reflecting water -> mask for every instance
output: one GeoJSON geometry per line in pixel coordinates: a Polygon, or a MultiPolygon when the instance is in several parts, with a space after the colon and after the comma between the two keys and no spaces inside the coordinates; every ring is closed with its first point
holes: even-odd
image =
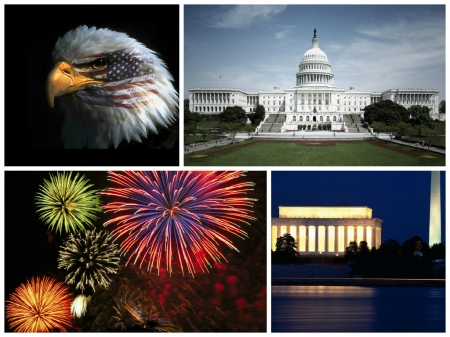
{"type": "Polygon", "coordinates": [[[272,286],[272,332],[445,332],[445,288],[411,287],[369,287],[347,286],[272,286]]]}

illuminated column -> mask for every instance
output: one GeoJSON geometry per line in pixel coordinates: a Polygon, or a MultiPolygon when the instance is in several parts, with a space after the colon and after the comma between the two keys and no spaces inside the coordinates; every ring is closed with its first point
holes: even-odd
{"type": "Polygon", "coordinates": [[[356,241],[358,244],[362,241],[366,241],[364,239],[364,230],[362,226],[358,226],[357,228],[356,226],[356,241]]]}
{"type": "Polygon", "coordinates": [[[308,252],[314,252],[316,247],[315,248],[316,240],[316,230],[315,226],[308,226],[308,252]]]}
{"type": "Polygon", "coordinates": [[[372,239],[373,247],[376,247],[374,248],[378,249],[378,247],[376,243],[376,227],[374,227],[376,226],[372,227],[371,231],[372,235],[372,239]]]}
{"type": "Polygon", "coordinates": [[[272,226],[272,248],[275,252],[276,246],[276,244],[278,236],[277,237],[278,231],[278,227],[276,226],[272,226]]]}
{"type": "Polygon", "coordinates": [[[306,227],[304,226],[299,226],[298,230],[299,232],[299,242],[300,240],[299,247],[299,251],[301,252],[305,252],[307,247],[306,242],[307,235],[306,234],[306,227]]]}
{"type": "Polygon", "coordinates": [[[345,251],[345,249],[348,245],[349,241],[348,243],[348,226],[345,226],[344,229],[344,249],[340,251],[345,251]]]}
{"type": "Polygon", "coordinates": [[[366,241],[368,245],[369,249],[370,249],[375,246],[373,242],[373,237],[372,233],[373,229],[371,226],[367,226],[365,231],[366,233],[366,241]]]}
{"type": "Polygon", "coordinates": [[[339,243],[338,238],[339,240],[338,231],[338,226],[335,226],[334,229],[335,233],[335,237],[334,252],[338,252],[338,245],[339,243]]]}
{"type": "Polygon", "coordinates": [[[320,250],[318,250],[319,248],[319,226],[315,226],[315,250],[313,251],[317,252],[320,250]]]}
{"type": "Polygon", "coordinates": [[[297,226],[290,226],[289,232],[290,234],[294,239],[297,244],[297,252],[299,248],[298,243],[297,230],[297,226]]]}
{"type": "Polygon", "coordinates": [[[346,244],[345,246],[345,241],[347,237],[346,233],[346,227],[343,226],[339,226],[338,229],[338,238],[339,236],[338,244],[338,252],[344,252],[345,250],[346,244]]]}
{"type": "Polygon", "coordinates": [[[318,237],[317,241],[318,243],[316,247],[316,251],[321,252],[325,252],[327,243],[326,240],[327,239],[326,228],[325,226],[317,226],[317,231],[318,237]]]}
{"type": "Polygon", "coordinates": [[[350,241],[356,241],[355,238],[355,228],[352,226],[348,226],[347,228],[348,232],[347,243],[346,242],[346,247],[348,246],[350,241]]]}
{"type": "Polygon", "coordinates": [[[324,226],[325,236],[325,244],[324,251],[327,252],[329,251],[329,228],[327,225],[325,228],[324,226]]]}
{"type": "Polygon", "coordinates": [[[375,228],[376,234],[376,247],[378,248],[381,244],[381,229],[379,228],[375,228]]]}
{"type": "MultiPolygon", "coordinates": [[[[367,235],[366,227],[362,227],[363,235],[363,241],[365,241],[369,247],[369,244],[367,240],[367,236],[366,233],[367,235]]],[[[369,248],[370,250],[370,247],[369,248]]]]}
{"type": "Polygon", "coordinates": [[[277,238],[281,237],[281,226],[277,226],[277,238]]]}
{"type": "Polygon", "coordinates": [[[280,226],[281,230],[280,232],[280,236],[282,236],[287,233],[287,226],[280,226]]]}
{"type": "Polygon", "coordinates": [[[305,226],[305,252],[308,252],[309,250],[309,226],[305,226]]]}
{"type": "Polygon", "coordinates": [[[441,243],[441,218],[440,195],[440,171],[431,171],[431,186],[430,205],[429,238],[429,244],[430,248],[435,244],[441,243]]]}

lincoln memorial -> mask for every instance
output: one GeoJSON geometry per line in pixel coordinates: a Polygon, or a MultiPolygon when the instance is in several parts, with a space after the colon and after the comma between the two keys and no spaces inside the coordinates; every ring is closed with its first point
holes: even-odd
{"type": "Polygon", "coordinates": [[[377,218],[372,218],[372,209],[367,207],[317,207],[279,206],[279,218],[272,218],[272,249],[275,250],[276,242],[278,238],[287,233],[294,237],[297,244],[297,250],[304,256],[330,256],[343,255],[350,241],[356,241],[359,246],[360,241],[366,241],[370,250],[373,247],[378,248],[381,244],[381,233],[383,221],[377,218]]]}

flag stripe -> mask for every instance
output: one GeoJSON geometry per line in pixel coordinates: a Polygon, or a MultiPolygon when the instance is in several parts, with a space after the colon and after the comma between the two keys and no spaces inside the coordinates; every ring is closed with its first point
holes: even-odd
{"type": "Polygon", "coordinates": [[[158,94],[154,73],[148,73],[149,71],[153,72],[153,58],[135,49],[124,49],[105,54],[96,54],[87,56],[76,60],[72,65],[77,72],[81,75],[97,79],[103,79],[108,81],[102,84],[91,86],[75,93],[76,97],[85,103],[103,106],[130,108],[136,108],[154,99],[152,94],[158,94]],[[92,68],[92,62],[99,58],[105,58],[106,67],[101,70],[92,68]]]}

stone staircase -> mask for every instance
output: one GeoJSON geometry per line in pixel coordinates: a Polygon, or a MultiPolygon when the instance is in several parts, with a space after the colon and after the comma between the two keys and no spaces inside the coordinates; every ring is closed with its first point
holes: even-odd
{"type": "Polygon", "coordinates": [[[343,114],[343,119],[348,129],[349,134],[350,133],[365,133],[368,131],[367,130],[363,125],[359,116],[360,115],[352,114],[345,114],[344,116],[343,114]]]}
{"type": "Polygon", "coordinates": [[[275,133],[280,131],[286,119],[286,114],[270,114],[266,121],[262,124],[260,131],[261,132],[268,132],[275,133]]]}

